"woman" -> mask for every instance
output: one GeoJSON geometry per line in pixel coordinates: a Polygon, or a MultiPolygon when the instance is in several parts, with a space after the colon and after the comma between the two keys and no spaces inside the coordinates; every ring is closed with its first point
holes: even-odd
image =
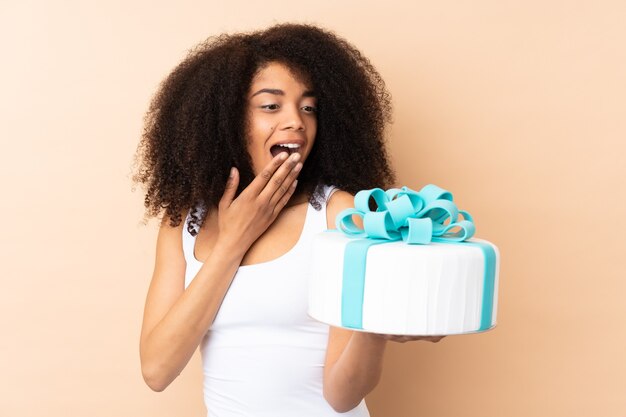
{"type": "Polygon", "coordinates": [[[335,215],[353,205],[353,194],[362,189],[389,186],[394,179],[384,149],[383,133],[390,116],[390,98],[377,71],[353,46],[329,32],[310,25],[281,24],[259,32],[214,37],[197,47],[167,78],[151,103],[138,153],[142,160],[135,180],[145,185],[147,215],[163,217],[157,241],[155,269],[146,302],[140,345],[142,371],[147,384],[156,391],[164,390],[183,369],[199,345],[203,356],[205,403],[211,416],[251,415],[294,416],[370,415],[363,399],[379,381],[386,340],[440,340],[436,338],[409,338],[349,331],[319,323],[307,316],[306,276],[312,235],[334,226],[335,215]]]}

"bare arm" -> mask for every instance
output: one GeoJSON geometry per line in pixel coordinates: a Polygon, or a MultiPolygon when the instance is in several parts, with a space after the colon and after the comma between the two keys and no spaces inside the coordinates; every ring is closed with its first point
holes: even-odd
{"type": "Polygon", "coordinates": [[[170,227],[166,218],[160,228],[157,244],[155,267],[146,302],[140,342],[140,351],[142,371],[146,383],[155,391],[162,391],[177,377],[188,362],[201,340],[212,324],[243,257],[254,241],[266,230],[289,200],[295,189],[296,179],[300,165],[294,156],[285,161],[285,153],[275,157],[272,161],[238,197],[234,199],[238,183],[238,174],[236,170],[229,181],[219,206],[218,216],[219,232],[216,245],[189,286],[184,290],[184,277],[186,265],[182,249],[182,224],[175,228],[170,227]]]}
{"type": "MultiPolygon", "coordinates": [[[[379,381],[382,373],[384,353],[387,341],[404,342],[412,340],[425,340],[437,342],[443,337],[419,337],[384,335],[355,331],[331,326],[329,337],[324,372],[324,397],[336,412],[346,412],[357,406],[363,398],[375,388],[379,381]]],[[[337,214],[342,210],[353,206],[353,196],[346,192],[338,191],[333,196],[328,205],[328,228],[335,228],[334,221],[337,214]]],[[[354,218],[356,224],[362,228],[361,219],[354,218]]]]}

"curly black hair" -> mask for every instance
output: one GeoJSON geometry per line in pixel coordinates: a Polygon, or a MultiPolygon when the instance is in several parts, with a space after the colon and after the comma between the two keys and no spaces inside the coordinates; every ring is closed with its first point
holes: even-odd
{"type": "Polygon", "coordinates": [[[385,145],[384,133],[387,123],[391,122],[391,98],[381,77],[367,58],[349,43],[332,32],[310,24],[283,23],[263,30],[247,33],[225,34],[209,38],[194,48],[160,85],[144,118],[144,130],[135,157],[139,167],[133,176],[134,182],[143,184],[146,189],[145,204],[147,216],[158,216],[164,209],[172,227],[178,226],[185,211],[191,209],[191,219],[187,227],[194,236],[205,219],[208,211],[196,209],[201,205],[210,209],[216,207],[225,189],[225,184],[231,167],[236,166],[240,172],[239,193],[255,178],[245,139],[247,94],[255,74],[270,62],[281,62],[311,83],[317,98],[317,132],[314,145],[299,176],[299,191],[310,195],[309,201],[317,210],[321,209],[321,184],[333,185],[353,194],[363,189],[390,186],[394,180],[394,174],[389,165],[385,145]]]}

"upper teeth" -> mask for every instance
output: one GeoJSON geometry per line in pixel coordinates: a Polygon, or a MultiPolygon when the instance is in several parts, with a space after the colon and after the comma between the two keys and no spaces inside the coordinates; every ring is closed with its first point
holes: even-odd
{"type": "Polygon", "coordinates": [[[298,144],[292,144],[288,143],[290,144],[280,144],[277,146],[281,146],[289,148],[298,148],[301,146],[298,144]]]}

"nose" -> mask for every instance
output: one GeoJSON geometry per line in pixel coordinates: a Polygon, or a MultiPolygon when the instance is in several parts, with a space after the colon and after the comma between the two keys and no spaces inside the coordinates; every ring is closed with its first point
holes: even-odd
{"type": "Polygon", "coordinates": [[[298,107],[296,106],[290,107],[290,109],[285,112],[285,119],[283,125],[283,129],[289,129],[299,131],[305,131],[305,124],[302,116],[298,107]]]}

